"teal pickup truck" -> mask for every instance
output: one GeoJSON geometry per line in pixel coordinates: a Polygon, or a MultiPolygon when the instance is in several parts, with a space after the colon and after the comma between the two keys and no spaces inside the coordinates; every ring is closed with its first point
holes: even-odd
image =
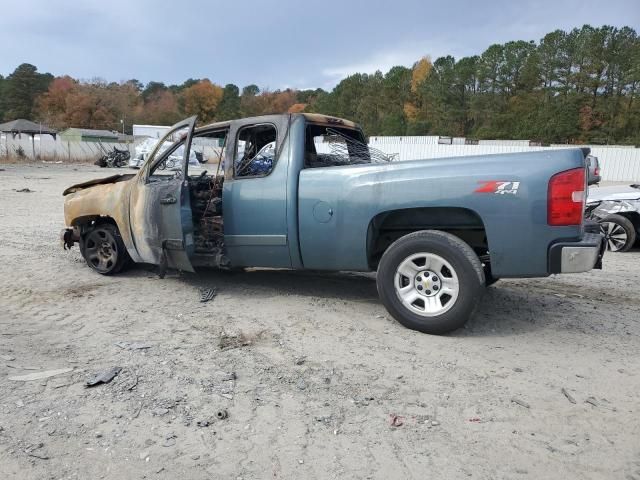
{"type": "Polygon", "coordinates": [[[61,236],[66,248],[78,243],[89,266],[102,274],[115,274],[131,262],[157,265],[161,276],[169,268],[192,272],[198,266],[229,268],[255,267],[376,272],[379,296],[389,312],[406,327],[429,333],[446,333],[462,326],[474,311],[486,286],[503,277],[544,277],[551,274],[584,272],[601,266],[603,251],[602,234],[585,232],[584,217],[586,183],[585,152],[579,149],[396,162],[368,147],[362,130],[354,122],[318,114],[284,114],[222,122],[195,129],[196,118],[190,118],[172,127],[137,173],[116,175],[75,185],[65,190],[65,227],[61,236]],[[190,165],[188,161],[192,148],[208,162],[200,166],[190,165]],[[166,163],[175,151],[183,152],[183,162],[166,163]]]}

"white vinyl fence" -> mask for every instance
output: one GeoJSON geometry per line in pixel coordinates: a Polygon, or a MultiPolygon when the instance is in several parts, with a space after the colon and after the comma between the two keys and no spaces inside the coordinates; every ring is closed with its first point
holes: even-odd
{"type": "Polygon", "coordinates": [[[58,137],[54,140],[51,135],[35,135],[33,142],[30,135],[22,134],[14,137],[10,134],[0,134],[0,158],[8,156],[17,157],[20,151],[27,159],[39,159],[47,161],[76,162],[93,162],[115,147],[121,150],[128,149],[133,156],[134,151],[133,144],[105,142],[67,142],[58,137]]]}
{"type": "Polygon", "coordinates": [[[395,160],[400,161],[433,158],[439,158],[504,153],[508,153],[549,150],[567,148],[589,147],[592,154],[599,158],[602,174],[604,181],[640,181],[640,148],[621,146],[564,145],[552,145],[547,147],[535,146],[528,146],[528,141],[505,141],[496,143],[501,141],[482,141],[477,145],[438,144],[438,137],[370,137],[369,146],[377,149],[387,154],[395,156],[395,160]]]}
{"type": "MultiPolygon", "coordinates": [[[[370,137],[369,145],[387,154],[393,155],[395,160],[399,161],[419,159],[452,157],[501,153],[509,153],[583,147],[576,145],[553,145],[546,147],[528,145],[528,141],[516,140],[507,141],[493,140],[483,140],[477,145],[458,144],[457,139],[452,139],[452,144],[440,144],[442,137],[434,136],[419,136],[393,137],[370,137]]],[[[16,156],[19,147],[27,158],[33,159],[35,149],[35,158],[50,161],[73,162],[92,162],[103,156],[103,150],[110,150],[115,146],[120,149],[129,149],[133,156],[135,153],[134,144],[101,143],[91,142],[68,142],[46,135],[40,137],[36,135],[33,144],[30,136],[24,135],[14,138],[10,135],[1,134],[0,139],[0,158],[8,155],[16,156]]],[[[621,146],[597,146],[583,145],[590,148],[593,155],[599,158],[604,181],[617,181],[640,182],[640,148],[621,146]]],[[[217,158],[218,151],[215,147],[204,146],[200,147],[194,146],[198,151],[203,151],[206,157],[217,158]]]]}

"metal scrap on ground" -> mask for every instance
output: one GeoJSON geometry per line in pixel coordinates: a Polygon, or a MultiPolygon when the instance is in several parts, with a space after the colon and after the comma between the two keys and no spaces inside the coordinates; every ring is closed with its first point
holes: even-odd
{"type": "Polygon", "coordinates": [[[404,423],[404,417],[395,414],[391,414],[389,420],[390,426],[395,427],[399,427],[403,425],[404,423]]]}
{"type": "Polygon", "coordinates": [[[216,412],[216,417],[220,420],[222,420],[228,418],[228,413],[226,409],[223,409],[216,412]]]}
{"type": "Polygon", "coordinates": [[[104,383],[108,383],[123,369],[120,367],[114,367],[107,370],[100,372],[90,379],[86,381],[86,386],[90,387],[104,383]]]}
{"type": "Polygon", "coordinates": [[[200,302],[205,303],[203,302],[207,302],[211,300],[215,297],[217,293],[217,289],[215,287],[213,288],[200,288],[199,293],[200,291],[200,302]]]}
{"type": "Polygon", "coordinates": [[[122,349],[129,350],[142,350],[151,348],[152,346],[151,344],[142,342],[133,342],[119,341],[121,342],[116,342],[114,345],[122,349]]]}
{"type": "Polygon", "coordinates": [[[567,388],[562,388],[561,391],[570,403],[575,404],[576,404],[576,400],[575,399],[566,389],[567,388]]]}
{"type": "Polygon", "coordinates": [[[529,409],[530,407],[530,405],[526,402],[517,398],[511,398],[511,402],[512,402],[525,408],[529,409]]]}

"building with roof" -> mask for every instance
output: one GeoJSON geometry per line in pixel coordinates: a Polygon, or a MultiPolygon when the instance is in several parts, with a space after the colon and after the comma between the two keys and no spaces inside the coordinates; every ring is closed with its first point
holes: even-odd
{"type": "MultiPolygon", "coordinates": [[[[57,132],[54,130],[41,123],[37,123],[24,119],[18,119],[0,124],[0,132],[3,133],[5,144],[1,152],[5,155],[9,153],[8,140],[10,134],[15,141],[16,137],[20,139],[23,134],[31,137],[31,145],[33,157],[34,159],[36,155],[35,142],[35,137],[38,136],[38,141],[44,135],[50,135],[55,140],[57,132]]],[[[23,152],[22,147],[19,150],[23,152]]]]}
{"type": "Polygon", "coordinates": [[[74,128],[72,127],[60,132],[59,135],[63,141],[70,142],[110,142],[117,143],[120,141],[118,133],[106,130],[99,130],[79,128],[74,128]]]}
{"type": "Polygon", "coordinates": [[[0,124],[0,132],[11,133],[15,137],[18,135],[25,134],[31,136],[44,134],[51,135],[54,139],[56,136],[56,131],[41,123],[37,123],[24,119],[15,120],[0,124]]]}

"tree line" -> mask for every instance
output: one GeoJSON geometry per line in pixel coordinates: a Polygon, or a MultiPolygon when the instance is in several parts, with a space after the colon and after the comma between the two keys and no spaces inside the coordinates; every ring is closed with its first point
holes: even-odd
{"type": "Polygon", "coordinates": [[[462,136],[470,138],[527,139],[548,143],[640,144],[640,38],[632,27],[585,26],[568,31],[557,30],[547,34],[539,41],[514,41],[489,46],[482,54],[456,59],[451,56],[418,59],[412,67],[396,66],[386,72],[358,73],[345,78],[331,90],[261,90],[256,84],[241,88],[233,84],[219,86],[208,79],[190,79],[178,86],[152,81],[145,85],[134,79],[118,83],[96,79],[85,81],[38,72],[36,66],[23,64],[5,78],[0,75],[0,119],[28,118],[41,121],[54,128],[77,127],[120,130],[122,119],[129,132],[133,123],[169,125],[184,117],[197,114],[201,124],[247,116],[288,112],[318,112],[359,121],[368,135],[429,135],[462,136]]]}

